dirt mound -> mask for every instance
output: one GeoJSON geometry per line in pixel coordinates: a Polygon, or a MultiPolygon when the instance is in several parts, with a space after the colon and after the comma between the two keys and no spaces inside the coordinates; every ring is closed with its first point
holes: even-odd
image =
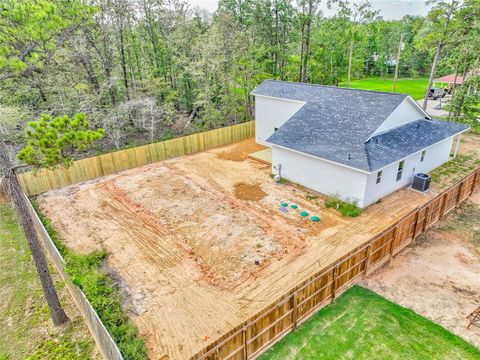
{"type": "Polygon", "coordinates": [[[239,199],[243,200],[258,201],[264,198],[268,194],[262,190],[260,186],[252,184],[248,184],[241,182],[234,185],[235,196],[239,199]]]}
{"type": "Polygon", "coordinates": [[[218,154],[217,158],[225,160],[229,160],[238,162],[243,161],[248,158],[248,155],[254,152],[259,151],[265,149],[265,147],[257,144],[249,139],[248,140],[239,142],[237,145],[229,149],[218,154]]]}

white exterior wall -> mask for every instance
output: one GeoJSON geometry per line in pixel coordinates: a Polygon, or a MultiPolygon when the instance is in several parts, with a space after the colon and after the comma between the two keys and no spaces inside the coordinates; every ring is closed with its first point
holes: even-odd
{"type": "Polygon", "coordinates": [[[411,184],[413,180],[413,175],[420,172],[427,173],[431,171],[449,160],[450,153],[453,141],[453,136],[428,148],[427,147],[424,161],[420,163],[421,151],[406,158],[403,172],[401,180],[396,181],[396,179],[399,161],[382,169],[382,178],[380,183],[376,185],[377,172],[368,175],[364,200],[364,207],[371,204],[394,191],[411,184]]]}
{"type": "Polygon", "coordinates": [[[256,143],[267,146],[271,146],[265,140],[273,133],[275,128],[279,128],[305,104],[304,102],[272,98],[255,95],[255,102],[256,136],[256,143]]]}
{"type": "Polygon", "coordinates": [[[389,130],[414,121],[424,118],[427,114],[423,112],[419,106],[414,102],[414,100],[408,97],[397,107],[377,129],[372,136],[389,130]]]}
{"type": "Polygon", "coordinates": [[[346,201],[356,202],[358,206],[363,207],[365,190],[368,174],[354,169],[342,166],[320,159],[272,145],[272,172],[277,175],[279,171],[274,169],[281,163],[281,176],[286,179],[327,195],[334,195],[346,201]]]}

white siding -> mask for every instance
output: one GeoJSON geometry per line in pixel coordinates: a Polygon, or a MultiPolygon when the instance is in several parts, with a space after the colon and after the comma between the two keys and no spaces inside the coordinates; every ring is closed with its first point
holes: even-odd
{"type": "Polygon", "coordinates": [[[358,206],[363,206],[363,202],[367,178],[368,174],[349,168],[296,152],[272,145],[272,170],[274,174],[278,174],[278,170],[273,169],[275,165],[278,169],[278,164],[282,164],[281,171],[281,177],[287,179],[311,189],[327,195],[336,195],[344,200],[356,202],[358,206]]]}
{"type": "Polygon", "coordinates": [[[256,130],[256,142],[266,146],[270,146],[265,140],[273,133],[275,128],[279,128],[281,126],[306,103],[295,101],[257,96],[255,98],[255,108],[256,130]]]}
{"type": "Polygon", "coordinates": [[[371,204],[392,192],[408,185],[413,181],[413,174],[421,172],[426,174],[449,160],[450,151],[452,147],[453,136],[441,142],[426,149],[425,158],[423,162],[420,161],[421,155],[421,151],[406,158],[403,172],[401,180],[396,181],[397,173],[399,162],[390,165],[382,170],[382,178],[380,183],[376,185],[377,172],[368,175],[365,195],[364,206],[371,204]]]}
{"type": "Polygon", "coordinates": [[[416,120],[423,119],[426,115],[412,99],[408,97],[397,107],[377,129],[372,136],[386,131],[400,126],[416,120]]]}

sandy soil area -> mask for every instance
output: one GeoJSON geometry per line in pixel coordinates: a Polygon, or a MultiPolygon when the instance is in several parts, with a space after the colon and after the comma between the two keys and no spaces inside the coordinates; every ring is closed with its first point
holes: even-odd
{"type": "Polygon", "coordinates": [[[66,244],[77,251],[87,252],[104,247],[110,254],[107,265],[116,274],[126,293],[132,318],[145,338],[151,359],[180,359],[189,357],[230,329],[262,309],[304,279],[378,233],[397,219],[423,203],[434,194],[421,194],[405,189],[388,196],[379,204],[371,205],[359,218],[342,218],[336,210],[324,208],[322,197],[311,199],[305,190],[285,184],[275,184],[271,179],[269,166],[247,158],[248,154],[262,148],[248,140],[239,143],[142,167],[47,193],[39,198],[41,209],[48,216],[66,244]],[[322,222],[314,223],[308,218],[313,215],[319,216],[322,222]],[[297,209],[280,206],[284,202],[297,205],[297,209]],[[301,218],[300,211],[308,211],[309,217],[301,218]]]}
{"type": "MultiPolygon", "coordinates": [[[[369,288],[390,300],[412,309],[419,314],[428,318],[462,337],[480,349],[480,326],[473,326],[467,330],[467,317],[480,303],[480,247],[473,244],[480,244],[480,218],[477,218],[478,211],[465,214],[469,223],[460,225],[455,223],[456,214],[451,215],[426,233],[418,238],[414,244],[395,257],[390,266],[381,269],[365,280],[363,285],[369,288]]],[[[478,193],[471,199],[480,204],[480,194],[478,193]]]]}

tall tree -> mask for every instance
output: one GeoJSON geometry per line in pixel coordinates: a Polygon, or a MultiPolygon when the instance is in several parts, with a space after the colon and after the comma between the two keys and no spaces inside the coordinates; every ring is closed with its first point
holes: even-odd
{"type": "MultiPolygon", "coordinates": [[[[102,130],[88,130],[89,125],[83,114],[78,114],[72,119],[66,116],[54,119],[45,116],[37,122],[29,122],[26,134],[28,141],[26,147],[19,152],[18,157],[26,164],[38,167],[47,167],[59,164],[70,164],[76,152],[88,149],[91,144],[102,136],[102,130]]],[[[60,326],[69,320],[61,305],[48,269],[48,264],[31,215],[27,201],[17,177],[16,170],[20,167],[12,162],[7,151],[7,145],[1,136],[0,141],[0,170],[4,175],[6,182],[6,189],[16,208],[31,251],[47,304],[49,308],[52,320],[55,326],[60,326]]]]}
{"type": "Polygon", "coordinates": [[[395,92],[396,83],[398,78],[398,73],[400,61],[402,46],[403,48],[403,42],[404,34],[402,33],[400,37],[400,41],[399,42],[397,55],[396,59],[394,76],[392,88],[392,91],[395,92]]]}
{"type": "Polygon", "coordinates": [[[361,2],[354,2],[350,4],[348,0],[339,0],[338,3],[340,10],[340,15],[349,19],[348,36],[349,40],[348,57],[347,80],[347,87],[350,86],[352,67],[355,45],[359,40],[360,31],[363,27],[360,25],[370,22],[378,13],[378,11],[373,10],[372,6],[369,0],[361,2]]]}
{"type": "Polygon", "coordinates": [[[440,58],[442,50],[450,34],[449,33],[451,29],[451,22],[455,12],[459,7],[460,3],[459,0],[451,0],[450,4],[447,1],[439,0],[430,0],[426,3],[437,5],[429,12],[428,17],[432,25],[429,38],[428,40],[433,40],[436,44],[436,49],[431,68],[428,85],[425,93],[422,108],[426,110],[429,94],[432,88],[438,62],[440,58]]]}
{"type": "Polygon", "coordinates": [[[20,219],[20,222],[25,233],[30,250],[39,276],[43,291],[54,325],[59,326],[69,321],[69,319],[62,307],[57,295],[54,284],[48,269],[48,264],[39,239],[26,201],[27,201],[17,178],[16,171],[17,167],[12,164],[7,152],[7,147],[3,139],[0,138],[0,169],[3,173],[6,183],[6,189],[9,196],[14,204],[20,219]]]}
{"type": "Polygon", "coordinates": [[[299,17],[301,32],[300,56],[299,77],[299,82],[306,82],[307,80],[308,67],[310,54],[310,47],[312,28],[313,19],[316,12],[319,1],[317,0],[300,0],[299,3],[301,10],[299,17]]]}

